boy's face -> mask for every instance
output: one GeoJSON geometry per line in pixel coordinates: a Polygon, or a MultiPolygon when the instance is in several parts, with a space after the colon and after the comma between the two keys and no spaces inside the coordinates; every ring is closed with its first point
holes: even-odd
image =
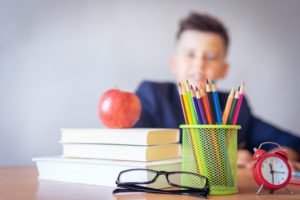
{"type": "Polygon", "coordinates": [[[176,75],[177,81],[184,82],[187,80],[194,86],[199,86],[200,82],[204,83],[207,79],[216,81],[225,77],[228,69],[228,66],[225,60],[226,52],[224,42],[221,36],[214,33],[208,32],[204,32],[192,30],[188,30],[183,32],[180,38],[179,38],[176,51],[172,59],[171,68],[172,72],[176,75]]]}

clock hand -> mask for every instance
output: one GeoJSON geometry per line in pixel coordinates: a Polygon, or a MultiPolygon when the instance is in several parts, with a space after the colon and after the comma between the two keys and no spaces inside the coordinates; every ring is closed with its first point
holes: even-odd
{"type": "Polygon", "coordinates": [[[273,168],[271,163],[269,163],[269,164],[271,171],[270,172],[272,176],[272,182],[274,185],[274,173],[273,168]]]}
{"type": "Polygon", "coordinates": [[[278,171],[274,171],[273,169],[273,172],[280,173],[284,174],[284,172],[278,171]]]}
{"type": "Polygon", "coordinates": [[[272,172],[273,170],[273,168],[271,163],[269,163],[269,165],[272,172]]]}

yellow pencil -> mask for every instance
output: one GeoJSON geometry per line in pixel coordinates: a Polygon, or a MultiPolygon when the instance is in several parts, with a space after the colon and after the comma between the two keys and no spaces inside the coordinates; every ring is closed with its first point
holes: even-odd
{"type": "Polygon", "coordinates": [[[234,87],[233,87],[230,92],[227,100],[223,115],[222,119],[223,125],[226,125],[227,123],[228,117],[230,112],[230,108],[231,108],[234,96],[234,87]]]}
{"type": "MultiPolygon", "coordinates": [[[[205,174],[207,173],[203,166],[199,163],[201,163],[201,159],[200,152],[203,148],[200,140],[198,143],[197,136],[195,128],[190,128],[191,137],[191,141],[193,148],[191,149],[193,149],[196,168],[199,174],[205,174]]],[[[183,91],[183,95],[184,103],[186,106],[187,112],[187,116],[189,124],[191,125],[195,124],[194,121],[192,114],[191,106],[194,106],[190,103],[189,99],[190,100],[188,95],[191,95],[190,92],[187,92],[187,89],[183,83],[182,85],[183,91]]],[[[187,85],[188,89],[189,89],[189,84],[187,85]]],[[[199,141],[200,139],[198,137],[199,141]]],[[[201,154],[204,155],[204,153],[201,154]]],[[[205,159],[203,158],[202,158],[203,160],[205,159]]]]}
{"type": "Polygon", "coordinates": [[[190,85],[187,79],[186,82],[186,92],[188,100],[190,110],[192,118],[192,124],[196,124],[194,125],[198,124],[195,111],[192,97],[191,92],[190,85]]]}
{"type": "Polygon", "coordinates": [[[181,84],[182,88],[182,92],[183,100],[185,108],[187,114],[187,118],[188,124],[193,124],[191,112],[190,107],[188,102],[188,98],[186,93],[186,89],[184,85],[185,84],[181,84]]]}

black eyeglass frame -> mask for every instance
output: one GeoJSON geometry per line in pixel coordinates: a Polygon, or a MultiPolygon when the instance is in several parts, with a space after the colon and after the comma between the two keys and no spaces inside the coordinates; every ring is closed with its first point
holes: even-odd
{"type": "Polygon", "coordinates": [[[146,187],[134,184],[118,184],[117,186],[122,188],[115,188],[117,189],[113,190],[113,194],[119,193],[130,192],[143,192],[161,194],[168,194],[179,195],[198,196],[196,197],[202,196],[206,198],[209,192],[209,188],[207,185],[205,188],[201,189],[195,189],[177,190],[163,190],[154,188],[146,187]]]}
{"type": "MultiPolygon", "coordinates": [[[[180,171],[174,171],[170,172],[164,171],[158,171],[150,169],[138,168],[134,169],[125,170],[120,172],[116,181],[116,184],[119,185],[125,186],[128,185],[132,185],[149,184],[153,183],[157,180],[160,175],[165,175],[167,181],[170,186],[182,188],[192,190],[202,190],[208,188],[208,181],[207,177],[194,173],[190,172],[180,171]],[[203,188],[199,188],[184,186],[173,183],[169,180],[169,176],[174,174],[188,174],[197,176],[202,179],[205,180],[205,185],[203,188]],[[120,179],[122,175],[123,174],[130,171],[148,171],[156,174],[153,179],[149,181],[139,182],[121,182],[120,179]]],[[[161,190],[164,191],[166,190],[161,190]]],[[[141,187],[143,187],[142,185],[141,187]]],[[[145,188],[147,188],[146,186],[145,188]]]]}

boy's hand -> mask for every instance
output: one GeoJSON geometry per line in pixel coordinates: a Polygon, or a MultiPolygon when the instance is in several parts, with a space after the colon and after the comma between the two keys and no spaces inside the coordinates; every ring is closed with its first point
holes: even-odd
{"type": "Polygon", "coordinates": [[[242,167],[242,168],[246,167],[247,168],[251,168],[253,166],[254,162],[252,158],[252,154],[247,150],[241,149],[242,150],[238,150],[237,161],[237,163],[238,167],[242,167]]]}
{"type": "Polygon", "coordinates": [[[300,162],[296,161],[289,161],[289,163],[292,169],[292,171],[300,171],[300,162]]]}

